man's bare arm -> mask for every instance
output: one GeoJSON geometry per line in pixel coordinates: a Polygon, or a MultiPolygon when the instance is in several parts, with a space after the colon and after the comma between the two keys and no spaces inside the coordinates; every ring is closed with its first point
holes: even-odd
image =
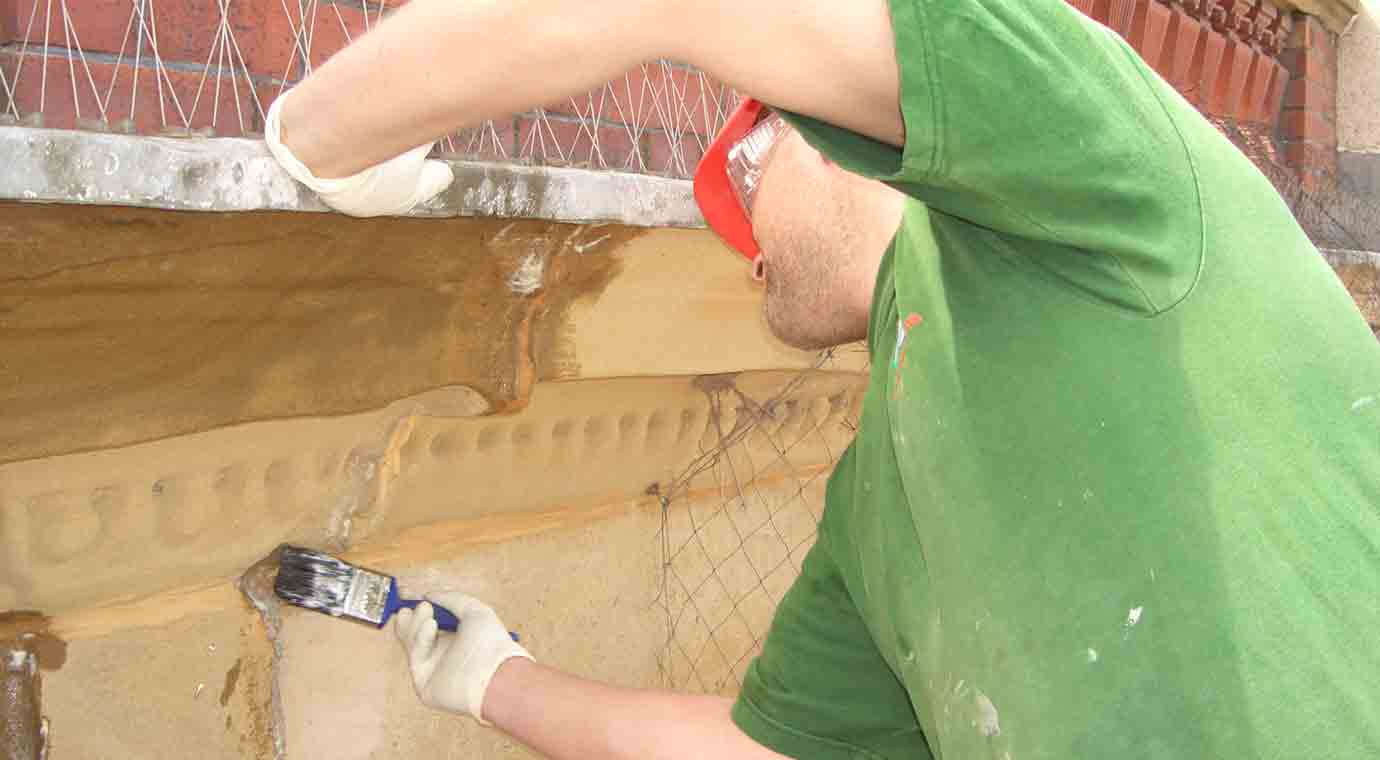
{"type": "Polygon", "coordinates": [[[556,759],[597,758],[637,760],[670,760],[708,758],[719,760],[785,760],[782,756],[758,744],[738,729],[730,719],[731,700],[721,697],[618,688],[570,676],[523,658],[506,661],[493,676],[482,705],[484,717],[500,729],[544,755],[556,759]]]}
{"type": "Polygon", "coordinates": [[[323,177],[347,176],[455,129],[577,95],[649,59],[668,57],[694,65],[734,87],[770,103],[822,119],[898,146],[905,133],[898,105],[898,72],[886,0],[757,0],[605,0],[595,5],[559,0],[413,0],[377,28],[336,55],[294,90],[282,113],[282,140],[308,168],[323,177]]]}

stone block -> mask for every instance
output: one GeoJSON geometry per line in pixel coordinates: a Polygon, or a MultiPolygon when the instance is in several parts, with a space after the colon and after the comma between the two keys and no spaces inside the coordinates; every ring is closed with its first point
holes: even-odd
{"type": "MultiPolygon", "coordinates": [[[[623,686],[649,687],[661,683],[657,658],[665,642],[665,619],[655,604],[660,576],[657,534],[660,521],[658,510],[634,509],[623,516],[570,531],[560,531],[475,550],[443,561],[402,568],[378,568],[396,572],[403,590],[414,595],[442,589],[459,589],[490,603],[539,661],[576,674],[623,686]]],[[[481,728],[471,720],[429,710],[416,699],[401,648],[393,634],[296,609],[284,612],[280,669],[288,757],[331,757],[343,760],[383,757],[446,756],[495,758],[534,757],[498,731],[481,728]]]]}
{"type": "Polygon", "coordinates": [[[1369,202],[1373,207],[1380,208],[1380,151],[1372,152],[1341,150],[1336,154],[1336,161],[1340,187],[1358,195],[1369,202]]]}
{"type": "Polygon", "coordinates": [[[181,760],[194,757],[215,760],[274,757],[274,722],[271,695],[271,649],[255,613],[243,606],[158,627],[122,630],[100,637],[69,642],[66,664],[44,676],[43,709],[50,722],[51,760],[181,760]]]}

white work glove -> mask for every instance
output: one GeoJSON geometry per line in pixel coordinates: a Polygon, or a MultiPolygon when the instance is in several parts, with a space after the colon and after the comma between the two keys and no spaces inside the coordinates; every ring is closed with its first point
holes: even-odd
{"type": "Polygon", "coordinates": [[[472,716],[483,726],[491,725],[482,716],[484,695],[493,676],[502,663],[513,657],[533,658],[523,647],[516,643],[493,609],[476,599],[460,593],[450,592],[431,595],[427,598],[451,611],[459,620],[458,632],[453,634],[438,631],[431,604],[424,602],[414,610],[400,610],[395,617],[394,631],[407,653],[415,689],[422,702],[434,708],[472,716]]]}
{"type": "Polygon", "coordinates": [[[265,121],[265,137],[269,150],[283,168],[295,179],[317,193],[328,206],[344,214],[359,217],[402,215],[445,190],[453,182],[453,172],[445,162],[425,159],[434,142],[419,146],[387,161],[345,178],[317,178],[281,141],[280,110],[292,91],[284,91],[271,105],[265,121]]]}

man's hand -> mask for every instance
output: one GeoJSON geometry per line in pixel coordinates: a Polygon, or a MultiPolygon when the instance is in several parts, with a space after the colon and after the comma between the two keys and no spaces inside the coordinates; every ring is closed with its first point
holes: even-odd
{"type": "Polygon", "coordinates": [[[439,632],[431,605],[424,602],[414,611],[405,609],[397,613],[393,629],[406,650],[415,688],[423,703],[434,708],[472,716],[484,725],[489,725],[482,713],[485,693],[494,674],[503,663],[512,658],[534,659],[523,647],[513,641],[508,631],[491,608],[474,598],[458,593],[440,593],[427,598],[455,613],[460,623],[456,634],[439,632]]]}
{"type": "Polygon", "coordinates": [[[288,91],[281,94],[270,107],[265,126],[265,138],[271,153],[291,176],[317,193],[328,206],[347,215],[362,217],[405,214],[446,189],[453,180],[453,173],[446,163],[425,159],[434,143],[426,143],[350,176],[339,178],[320,178],[304,165],[283,142],[282,109],[292,92],[288,91]]]}

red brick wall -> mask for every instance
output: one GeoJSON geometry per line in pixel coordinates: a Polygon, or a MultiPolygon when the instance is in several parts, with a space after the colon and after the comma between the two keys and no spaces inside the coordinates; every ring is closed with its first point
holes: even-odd
{"type": "Polygon", "coordinates": [[[1279,127],[1286,164],[1293,168],[1309,190],[1325,189],[1335,184],[1337,165],[1336,98],[1338,72],[1335,35],[1327,31],[1316,18],[1301,16],[1290,34],[1282,60],[1290,73],[1283,114],[1279,127]]]}
{"type": "MultiPolygon", "coordinates": [[[[377,22],[382,11],[403,1],[317,0],[303,19],[297,0],[232,0],[225,19],[216,0],[0,0],[0,69],[11,93],[0,91],[0,109],[27,122],[55,128],[94,127],[149,134],[171,131],[237,135],[261,130],[262,112],[282,88],[377,22]],[[134,8],[146,7],[142,23],[134,8]]],[[[1314,18],[1283,15],[1264,0],[1069,0],[1074,6],[1123,35],[1157,71],[1207,115],[1277,131],[1286,160],[1314,185],[1335,171],[1336,40],[1314,18]]],[[[455,152],[486,158],[520,155],[538,160],[687,175],[727,111],[726,88],[702,75],[673,65],[650,65],[583,96],[498,123],[477,142],[472,135],[445,144],[455,152]]]]}
{"type": "Polygon", "coordinates": [[[1275,124],[1289,77],[1277,58],[1292,21],[1263,0],[1070,0],[1074,6],[1120,33],[1164,78],[1206,114],[1245,123],[1275,124]]]}
{"type": "Polygon", "coordinates": [[[366,11],[362,3],[316,3],[303,18],[298,3],[279,0],[232,0],[223,19],[219,0],[160,0],[154,3],[121,0],[0,0],[0,65],[13,96],[14,105],[21,117],[42,112],[42,126],[65,129],[105,118],[108,128],[143,133],[213,129],[221,135],[261,130],[261,115],[286,81],[300,78],[308,61],[315,66],[378,20],[380,5],[366,11]],[[294,29],[311,38],[311,46],[299,45],[294,29]]]}

